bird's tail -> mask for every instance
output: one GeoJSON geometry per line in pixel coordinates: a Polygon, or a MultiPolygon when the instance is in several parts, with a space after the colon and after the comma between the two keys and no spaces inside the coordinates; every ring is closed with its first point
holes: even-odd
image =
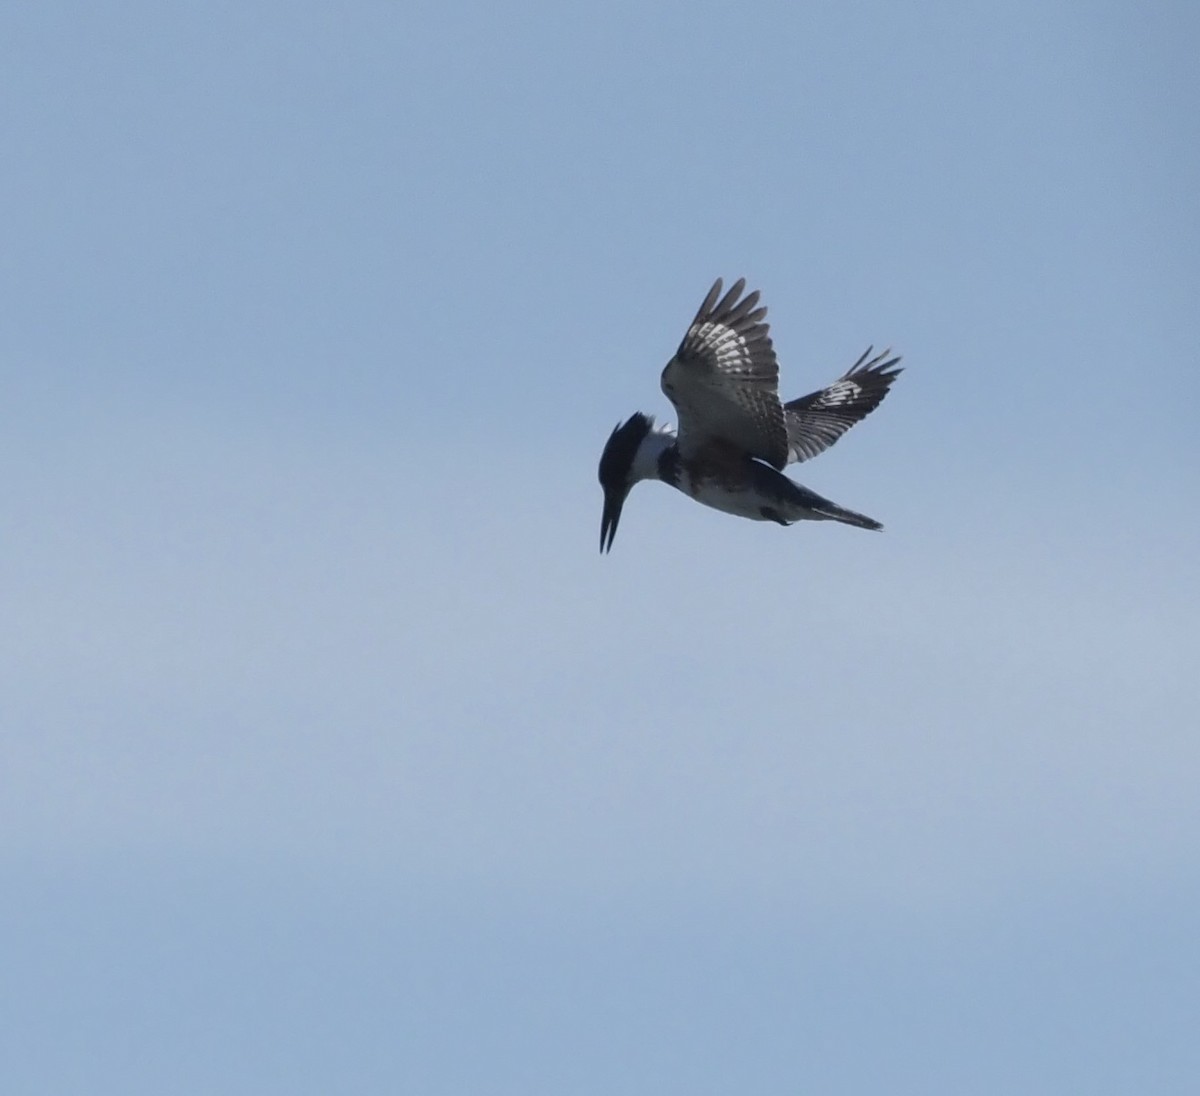
{"type": "Polygon", "coordinates": [[[823,518],[870,530],[883,530],[881,523],[860,513],[848,509],[823,499],[819,506],[814,507],[815,511],[823,518]]]}
{"type": "Polygon", "coordinates": [[[789,478],[777,474],[770,480],[770,489],[783,490],[799,512],[792,511],[789,515],[790,520],[832,520],[869,530],[882,530],[882,524],[867,516],[841,506],[789,478]]]}

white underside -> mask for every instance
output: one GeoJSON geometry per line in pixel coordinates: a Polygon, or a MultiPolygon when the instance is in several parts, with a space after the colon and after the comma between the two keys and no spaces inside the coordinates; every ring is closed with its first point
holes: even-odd
{"type": "Polygon", "coordinates": [[[820,519],[821,515],[809,509],[785,502],[767,498],[750,489],[728,489],[709,480],[694,485],[689,483],[683,485],[685,493],[700,503],[725,513],[752,520],[774,521],[776,517],[763,514],[764,509],[771,510],[785,521],[789,522],[807,519],[820,519]]]}

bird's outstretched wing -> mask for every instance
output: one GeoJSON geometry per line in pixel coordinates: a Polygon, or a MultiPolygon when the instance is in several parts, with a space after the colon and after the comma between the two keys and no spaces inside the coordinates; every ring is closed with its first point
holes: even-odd
{"type": "Polygon", "coordinates": [[[662,371],[662,389],[678,411],[678,447],[685,458],[714,443],[731,444],[781,470],[788,461],[788,437],[778,391],[778,367],[767,324],[763,322],[767,309],[758,306],[759,294],[756,290],[742,298],[746,282],[740,278],[722,298],[722,281],[718,279],[704,300],[673,358],[662,371]]]}
{"type": "Polygon", "coordinates": [[[788,462],[801,462],[816,456],[834,444],[843,434],[877,407],[886,395],[891,385],[902,370],[898,367],[899,357],[888,357],[890,350],[870,358],[873,348],[868,348],[855,365],[829,387],[784,404],[787,438],[788,462]]]}

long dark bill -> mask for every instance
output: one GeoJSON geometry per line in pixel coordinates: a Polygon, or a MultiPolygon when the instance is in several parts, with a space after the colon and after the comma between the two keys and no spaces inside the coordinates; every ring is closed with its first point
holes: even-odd
{"type": "Polygon", "coordinates": [[[605,553],[610,550],[617,528],[623,507],[624,499],[611,496],[606,496],[604,504],[600,537],[600,553],[605,553]]]}

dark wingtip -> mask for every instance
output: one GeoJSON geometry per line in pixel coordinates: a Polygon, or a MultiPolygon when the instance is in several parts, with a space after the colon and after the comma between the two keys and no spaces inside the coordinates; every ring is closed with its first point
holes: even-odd
{"type": "Polygon", "coordinates": [[[840,379],[857,379],[861,381],[868,375],[889,386],[904,369],[899,364],[902,359],[901,355],[893,355],[890,347],[873,356],[874,346],[869,346],[856,362],[840,379]]]}

